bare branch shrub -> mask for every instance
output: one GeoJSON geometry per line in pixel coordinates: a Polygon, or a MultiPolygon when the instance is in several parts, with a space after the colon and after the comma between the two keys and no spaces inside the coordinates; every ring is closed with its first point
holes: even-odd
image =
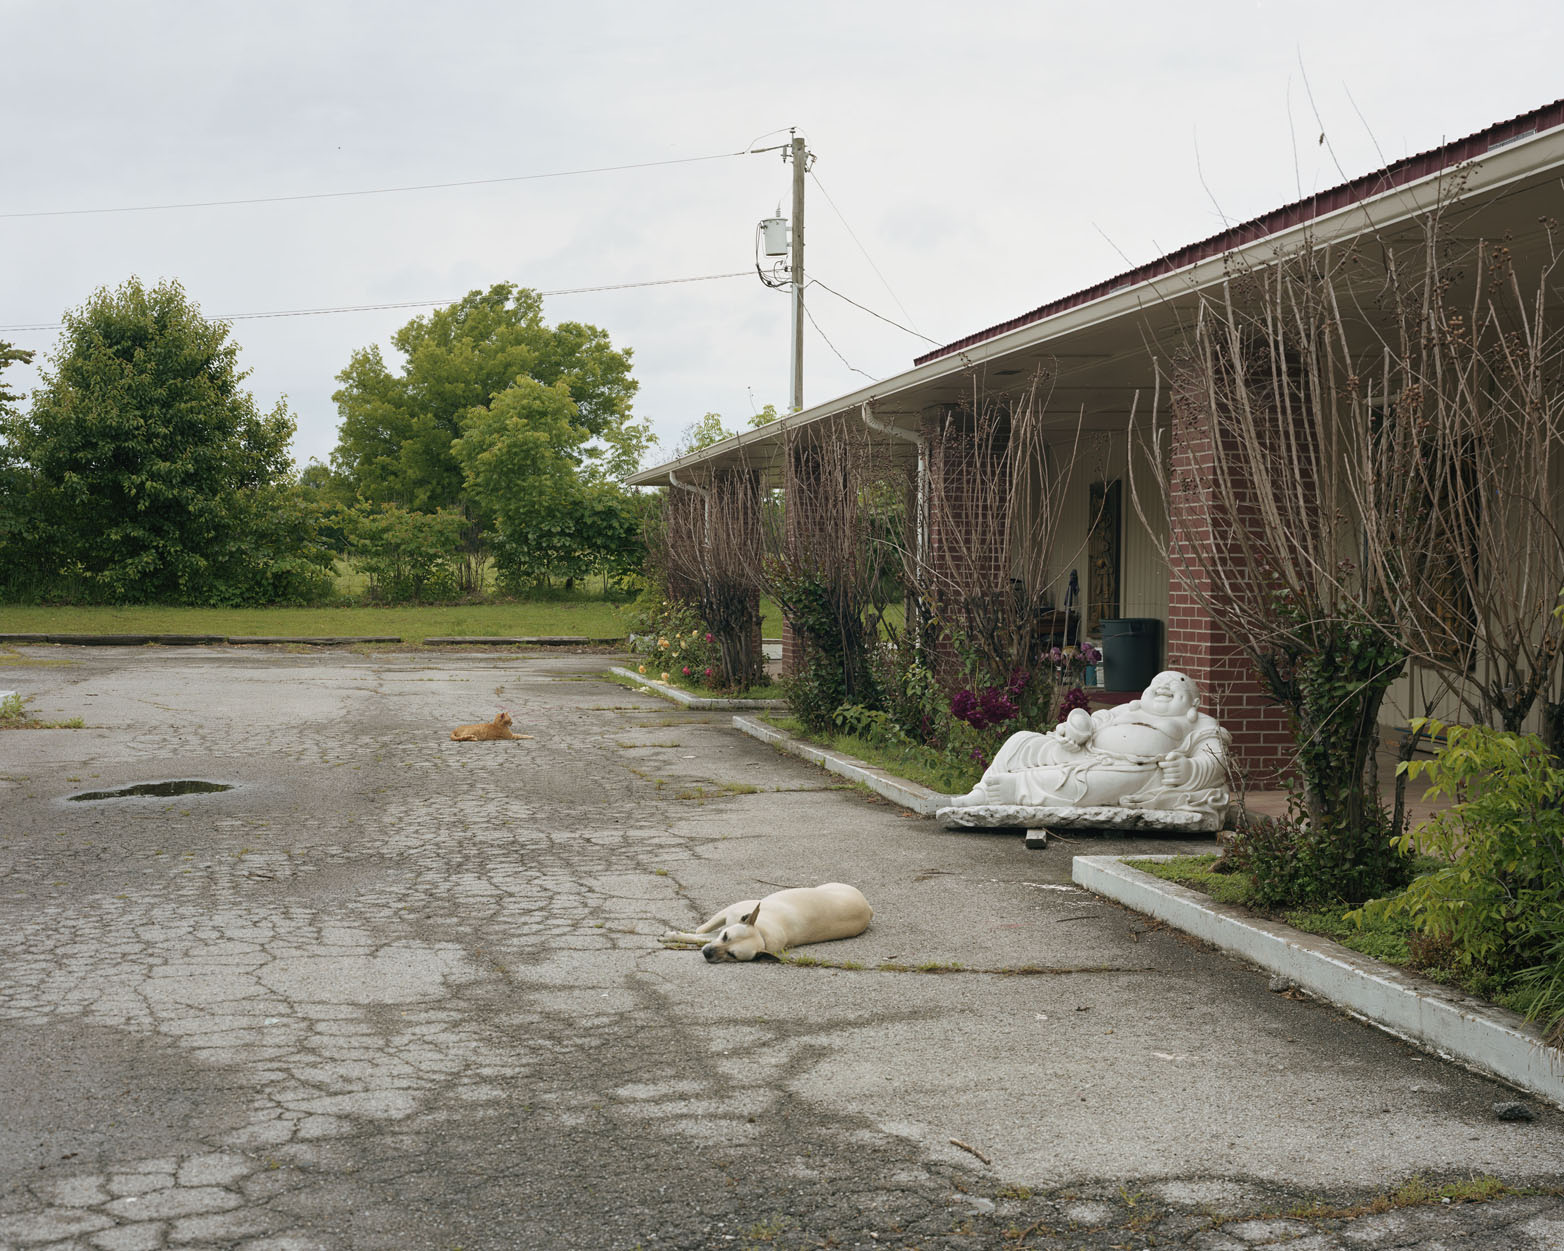
{"type": "Polygon", "coordinates": [[[1095,447],[1082,432],[1081,418],[1052,430],[1045,418],[1052,376],[1042,371],[1015,395],[992,394],[974,377],[970,399],[940,416],[927,433],[927,546],[907,542],[902,546],[903,577],[919,603],[974,671],[969,677],[1002,686],[1020,671],[1033,676],[1039,715],[1051,715],[1052,694],[1042,670],[1042,657],[1057,637],[1054,607],[1064,599],[1066,578],[1077,554],[1060,552],[1059,532],[1073,477],[1089,473],[1095,447]]]}
{"type": "Polygon", "coordinates": [[[1457,239],[1443,216],[1428,221],[1417,273],[1395,288],[1401,297],[1385,356],[1396,365],[1381,385],[1393,438],[1415,443],[1415,454],[1393,457],[1392,470],[1406,475],[1399,506],[1429,513],[1422,576],[1402,577],[1394,545],[1370,540],[1365,548],[1377,562],[1402,635],[1413,652],[1440,672],[1471,718],[1517,732],[1538,709],[1545,743],[1556,758],[1564,747],[1564,693],[1561,689],[1560,591],[1564,588],[1564,537],[1561,533],[1561,452],[1564,448],[1564,333],[1556,323],[1557,224],[1545,221],[1542,255],[1522,273],[1507,245],[1457,239]]]}
{"type": "Polygon", "coordinates": [[[792,677],[794,711],[807,722],[822,728],[841,704],[879,705],[870,651],[881,634],[888,605],[898,594],[894,537],[902,526],[907,477],[892,466],[886,449],[855,421],[816,422],[784,435],[787,478],[783,509],[765,512],[766,530],[751,576],[778,603],[804,650],[804,660],[792,677]]]}
{"type": "Polygon", "coordinates": [[[757,586],[753,577],[754,553],[761,541],[764,495],[757,475],[751,471],[718,471],[702,486],[679,484],[666,495],[660,535],[650,542],[664,568],[670,597],[693,605],[711,632],[720,654],[720,685],[742,690],[762,682],[764,674],[757,586]]]}
{"type": "MultiPolygon", "coordinates": [[[[1216,292],[1202,296],[1183,356],[1158,375],[1171,383],[1171,424],[1140,432],[1149,453],[1142,458],[1168,511],[1164,557],[1181,585],[1252,662],[1269,694],[1288,711],[1295,735],[1304,823],[1285,855],[1255,857],[1277,877],[1256,884],[1274,899],[1363,898],[1392,884],[1400,871],[1378,801],[1375,773],[1379,711],[1388,688],[1406,666],[1406,650],[1395,631],[1386,577],[1421,579],[1440,549],[1437,520],[1415,486],[1426,473],[1440,481],[1444,468],[1424,465],[1416,424],[1399,421],[1385,397],[1400,375],[1382,336],[1366,326],[1362,310],[1383,308],[1400,275],[1392,268],[1372,266],[1361,248],[1314,247],[1307,243],[1252,269],[1234,261],[1216,292]],[[1365,538],[1376,550],[1365,560],[1365,538]]],[[[1131,481],[1137,508],[1144,515],[1143,493],[1131,481]]]]}
{"type": "Polygon", "coordinates": [[[1397,237],[1384,232],[1338,248],[1306,242],[1254,267],[1232,261],[1226,282],[1201,299],[1184,354],[1158,376],[1171,390],[1171,428],[1143,432],[1149,465],[1168,510],[1167,562],[1183,587],[1253,662],[1266,687],[1293,719],[1308,824],[1337,843],[1320,849],[1319,879],[1343,893],[1366,890],[1383,841],[1374,776],[1378,715],[1387,689],[1411,656],[1439,674],[1473,714],[1516,728],[1536,701],[1558,707],[1560,625],[1553,613],[1564,578],[1558,505],[1561,340],[1546,323],[1553,266],[1552,231],[1542,272],[1522,282],[1505,250],[1460,238],[1457,217],[1463,181],[1458,173],[1436,206],[1397,237]]]}

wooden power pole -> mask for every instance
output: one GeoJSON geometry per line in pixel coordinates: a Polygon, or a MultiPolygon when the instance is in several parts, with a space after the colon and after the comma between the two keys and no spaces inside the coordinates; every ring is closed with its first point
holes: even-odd
{"type": "Polygon", "coordinates": [[[791,140],[790,153],[792,164],[791,276],[793,287],[792,318],[792,366],[791,411],[800,411],[803,406],[803,346],[804,324],[804,209],[805,201],[804,180],[807,169],[807,153],[804,139],[795,135],[791,140]]]}

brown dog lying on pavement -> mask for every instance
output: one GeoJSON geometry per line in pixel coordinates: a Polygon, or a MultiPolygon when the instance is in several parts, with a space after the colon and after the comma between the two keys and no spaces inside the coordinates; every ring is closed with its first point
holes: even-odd
{"type": "Polygon", "coordinates": [[[524,739],[531,739],[532,735],[516,734],[511,731],[512,717],[507,711],[501,711],[491,722],[465,725],[459,726],[451,732],[450,738],[455,741],[486,741],[524,739]]]}

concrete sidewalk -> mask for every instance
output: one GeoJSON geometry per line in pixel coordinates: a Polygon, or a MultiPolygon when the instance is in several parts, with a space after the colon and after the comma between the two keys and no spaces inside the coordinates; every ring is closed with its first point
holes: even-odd
{"type": "Polygon", "coordinates": [[[47,719],[84,718],[87,730],[0,733],[0,1090],[0,1247],[326,1249],[637,1247],[1243,1247],[1555,1247],[1564,1231],[1564,1115],[1538,1105],[1533,1122],[1499,1122],[1491,1108],[1509,1089],[1418,1053],[1316,1003],[1271,993],[1262,974],[1073,886],[1071,852],[1167,852],[1210,844],[1085,837],[1024,854],[1014,838],[945,832],[731,730],[726,715],[686,711],[597,679],[600,657],[292,654],[181,649],[51,649],[67,665],[0,672],[47,719]],[[834,878],[861,886],[877,911],[866,935],[802,952],[826,963],[712,966],[655,942],[738,897],[834,878]],[[72,802],[68,795],[178,778],[228,781],[234,790],[151,799],[72,802]],[[1445,1203],[1416,1186],[1385,1196],[1416,1175],[1432,1186],[1476,1173],[1513,1188],[1488,1203],[1445,1203]],[[450,743],[449,727],[488,716],[502,702],[533,740],[450,743]]]}

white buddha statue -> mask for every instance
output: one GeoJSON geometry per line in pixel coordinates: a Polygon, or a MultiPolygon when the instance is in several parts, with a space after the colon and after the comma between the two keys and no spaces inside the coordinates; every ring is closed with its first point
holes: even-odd
{"type": "Polygon", "coordinates": [[[952,807],[984,805],[1119,808],[1188,811],[1221,818],[1230,803],[1225,766],[1228,735],[1212,717],[1199,711],[1196,683],[1180,672],[1166,671],[1157,675],[1136,701],[1090,713],[1078,708],[1049,733],[1021,731],[1008,738],[972,792],[952,798],[952,807]]]}

